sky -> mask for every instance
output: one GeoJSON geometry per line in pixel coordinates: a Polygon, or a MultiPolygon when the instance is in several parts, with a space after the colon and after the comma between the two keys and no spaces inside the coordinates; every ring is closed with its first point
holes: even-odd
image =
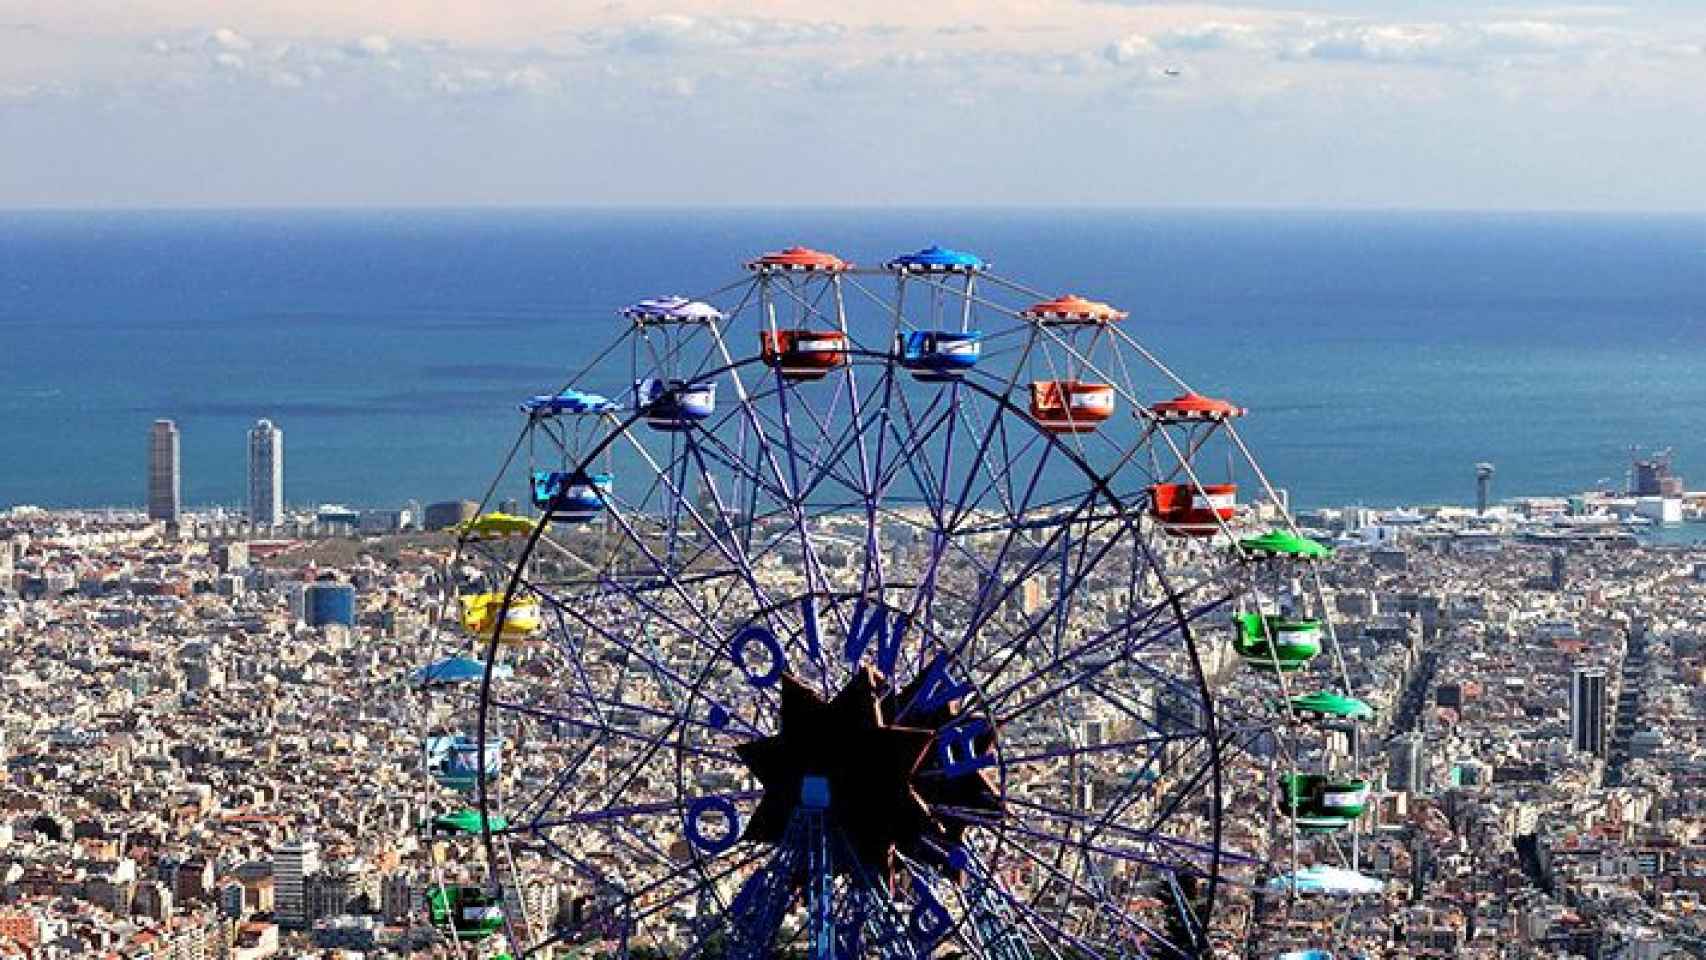
{"type": "Polygon", "coordinates": [[[413,0],[0,0],[0,207],[459,205],[1244,205],[1477,209],[1706,210],[1706,0],[1587,4],[1427,0],[1324,0],[1223,5],[1085,0],[413,0]]]}

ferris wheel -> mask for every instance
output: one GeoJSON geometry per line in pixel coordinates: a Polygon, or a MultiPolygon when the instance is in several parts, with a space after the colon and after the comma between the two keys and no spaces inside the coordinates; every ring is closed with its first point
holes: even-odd
{"type": "Polygon", "coordinates": [[[1358,713],[1310,565],[1328,551],[1299,532],[1233,426],[1242,409],[1195,392],[1122,328],[1126,312],[1076,295],[1048,296],[994,273],[980,257],[935,246],[862,270],[834,255],[796,246],[752,259],[742,278],[701,298],[657,297],[628,306],[614,344],[563,388],[523,402],[526,423],[490,494],[524,491],[531,508],[483,512],[462,525],[457,557],[445,574],[449,621],[469,638],[416,676],[432,703],[423,764],[449,801],[434,821],[431,918],[459,948],[543,957],[571,947],[611,956],[728,957],[1204,957],[1234,940],[1215,912],[1298,874],[1316,839],[1354,827],[1369,790],[1321,720],[1358,713]]]}

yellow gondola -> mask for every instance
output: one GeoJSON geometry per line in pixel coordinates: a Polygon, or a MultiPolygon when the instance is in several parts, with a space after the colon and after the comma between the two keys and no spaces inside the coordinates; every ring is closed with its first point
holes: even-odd
{"type": "Polygon", "coordinates": [[[503,606],[504,593],[498,592],[465,595],[460,597],[462,626],[471,636],[482,639],[490,637],[497,617],[504,613],[499,639],[505,643],[532,639],[542,631],[543,623],[540,606],[537,600],[529,597],[516,597],[505,614],[503,606]]]}
{"type": "Polygon", "coordinates": [[[456,529],[463,535],[470,539],[499,539],[511,537],[526,536],[532,533],[534,526],[534,521],[528,518],[499,512],[491,512],[479,516],[459,524],[456,529]]]}

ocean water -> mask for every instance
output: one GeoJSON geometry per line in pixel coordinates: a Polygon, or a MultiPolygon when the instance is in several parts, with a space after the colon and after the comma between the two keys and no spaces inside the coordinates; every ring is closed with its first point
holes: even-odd
{"type": "Polygon", "coordinates": [[[555,386],[622,330],[615,308],[646,295],[705,292],[738,277],[748,256],[798,241],[869,263],[934,242],[973,250],[1037,289],[1088,294],[1132,310],[1127,329],[1200,389],[1235,398],[1252,409],[1242,428],[1266,468],[1302,505],[1468,502],[1474,462],[1495,462],[1497,496],[1562,492],[1623,478],[1629,445],[1674,446],[1677,469],[1706,487],[1706,218],[1592,215],[983,210],[88,212],[0,212],[0,504],[99,505],[142,503],[147,426],[159,416],[180,422],[186,502],[240,504],[245,492],[245,429],[263,415],[285,429],[288,500],[379,506],[481,493],[516,434],[516,400],[555,386]]]}

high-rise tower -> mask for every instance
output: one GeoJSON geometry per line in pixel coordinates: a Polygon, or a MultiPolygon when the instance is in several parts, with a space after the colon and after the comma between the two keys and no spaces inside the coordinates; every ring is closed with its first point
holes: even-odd
{"type": "Polygon", "coordinates": [[[1491,482],[1495,472],[1494,464],[1483,462],[1476,465],[1477,492],[1477,513],[1482,515],[1486,513],[1489,503],[1491,482]]]}
{"type": "Polygon", "coordinates": [[[1421,733],[1411,732],[1397,736],[1390,744],[1389,755],[1388,789],[1418,796],[1427,790],[1426,756],[1424,750],[1424,739],[1421,733]]]}
{"type": "Polygon", "coordinates": [[[1602,758],[1606,756],[1608,721],[1608,704],[1606,694],[1607,673],[1601,668],[1578,668],[1573,672],[1570,690],[1570,723],[1572,746],[1576,752],[1589,753],[1602,758]]]}
{"type": "Polygon", "coordinates": [[[149,518],[173,524],[178,523],[181,505],[180,478],[180,434],[175,422],[169,419],[160,419],[153,423],[150,432],[148,465],[147,512],[149,518]]]}
{"type": "Polygon", "coordinates": [[[248,515],[251,526],[258,528],[276,527],[283,520],[283,432],[268,419],[260,419],[248,433],[248,515]]]}
{"type": "Polygon", "coordinates": [[[275,905],[274,917],[279,926],[288,929],[302,929],[308,925],[307,880],[319,870],[318,845],[313,839],[297,838],[286,843],[276,850],[273,857],[273,870],[275,905]]]}

